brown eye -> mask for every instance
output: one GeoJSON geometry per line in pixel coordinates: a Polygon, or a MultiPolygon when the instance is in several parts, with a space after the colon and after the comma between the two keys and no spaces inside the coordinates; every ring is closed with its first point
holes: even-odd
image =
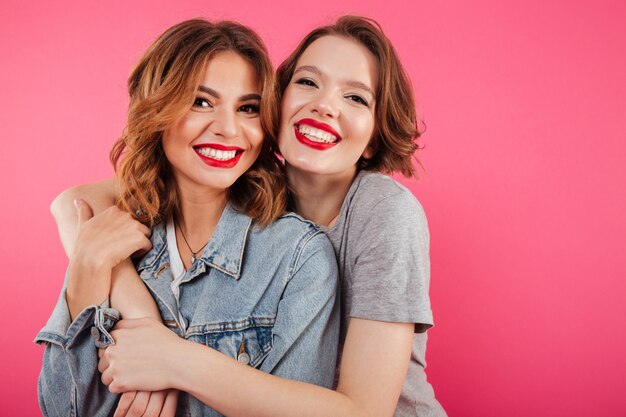
{"type": "Polygon", "coordinates": [[[258,114],[260,110],[260,106],[256,104],[245,104],[247,105],[242,105],[239,109],[239,111],[244,113],[251,114],[258,114]]]}
{"type": "Polygon", "coordinates": [[[308,78],[302,78],[295,81],[296,84],[302,85],[310,87],[317,87],[317,84],[312,80],[308,78]]]}
{"type": "Polygon", "coordinates": [[[369,107],[369,103],[362,97],[358,95],[353,95],[348,95],[346,98],[355,102],[359,104],[361,104],[367,107],[369,107]]]}
{"type": "Polygon", "coordinates": [[[193,107],[205,108],[209,108],[213,107],[211,102],[205,98],[201,97],[196,97],[193,104],[193,107]]]}

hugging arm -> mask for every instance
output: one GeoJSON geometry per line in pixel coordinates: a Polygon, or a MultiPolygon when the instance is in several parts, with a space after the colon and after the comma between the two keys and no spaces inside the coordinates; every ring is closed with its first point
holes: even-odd
{"type": "MultiPolygon", "coordinates": [[[[136,273],[134,266],[127,256],[136,249],[148,250],[149,246],[149,229],[135,221],[127,214],[113,207],[116,194],[114,180],[106,181],[74,187],[63,192],[51,203],[51,211],[56,221],[63,246],[70,260],[65,285],[56,308],[49,322],[60,324],[55,332],[59,337],[54,340],[60,343],[47,343],[41,376],[39,394],[42,411],[65,406],[68,392],[63,395],[49,395],[58,388],[65,385],[59,381],[67,382],[73,397],[72,406],[85,411],[88,416],[95,411],[86,411],[93,403],[100,414],[116,406],[117,396],[111,395],[98,379],[96,350],[90,335],[95,320],[106,311],[93,305],[107,306],[106,300],[125,317],[151,317],[160,320],[160,315],[154,301],[136,273]],[[82,323],[78,329],[73,322],[82,323]],[[70,366],[74,361],[81,366],[70,366]],[[59,403],[53,407],[49,407],[52,402],[59,403]]],[[[174,415],[177,393],[173,391],[155,393],[145,392],[122,394],[115,416],[143,415],[143,411],[162,409],[163,415],[174,415]]],[[[36,341],[49,342],[39,334],[36,341]]],[[[115,323],[109,322],[107,330],[115,323]]]]}
{"type": "Polygon", "coordinates": [[[412,339],[412,325],[404,323],[386,323],[368,320],[352,319],[349,327],[341,369],[341,379],[337,392],[330,389],[334,372],[335,345],[332,336],[336,331],[337,321],[329,321],[330,314],[335,287],[310,279],[328,273],[316,260],[333,255],[332,248],[328,247],[324,252],[314,252],[304,259],[285,292],[276,322],[274,346],[258,371],[203,345],[178,338],[163,326],[150,320],[122,321],[113,335],[119,343],[107,350],[100,364],[104,380],[113,391],[133,389],[157,390],[172,387],[189,393],[211,407],[228,416],[377,416],[392,415],[406,373],[412,339]]]}
{"type": "MultiPolygon", "coordinates": [[[[138,377],[140,368],[133,374],[122,375],[113,367],[103,373],[104,382],[112,382],[113,390],[124,388],[159,389],[171,387],[186,391],[222,413],[231,416],[369,416],[376,417],[393,415],[408,369],[416,323],[422,323],[422,332],[431,322],[427,292],[429,277],[429,239],[426,221],[421,209],[412,199],[399,205],[398,197],[394,196],[373,207],[369,206],[362,227],[371,235],[356,237],[359,243],[352,271],[351,289],[352,305],[340,368],[340,377],[336,391],[311,384],[279,377],[280,373],[268,374],[243,365],[207,347],[170,337],[170,332],[163,328],[163,336],[169,336],[170,343],[155,343],[156,337],[136,334],[136,340],[151,340],[150,346],[170,346],[167,351],[155,356],[155,363],[167,363],[159,377],[150,375],[142,380],[138,377]],[[416,285],[425,296],[416,301],[416,285]],[[389,310],[395,310],[394,316],[387,315],[389,310]]],[[[110,349],[112,362],[121,360],[121,343],[119,351],[110,349]]],[[[143,370],[152,368],[144,363],[143,370]]],[[[126,325],[140,327],[138,323],[126,325]]],[[[150,326],[146,325],[144,331],[148,331],[150,326]]]]}
{"type": "MultiPolygon", "coordinates": [[[[75,304],[68,293],[68,304],[72,313],[77,313],[89,304],[99,304],[108,296],[113,307],[117,309],[124,318],[152,317],[160,321],[160,315],[155,303],[146,287],[140,279],[130,259],[124,259],[112,269],[100,264],[102,257],[91,253],[87,256],[83,257],[78,256],[74,264],[76,275],[89,275],[89,277],[77,277],[81,279],[92,278],[97,287],[90,287],[88,295],[79,298],[75,304]]],[[[73,254],[80,255],[85,248],[81,247],[75,247],[76,240],[79,233],[79,223],[88,222],[94,213],[99,214],[109,209],[114,205],[117,194],[114,178],[102,181],[73,187],[62,192],[51,204],[51,211],[56,222],[63,247],[70,260],[73,254]],[[76,200],[84,202],[75,208],[76,200]]]]}
{"type": "Polygon", "coordinates": [[[121,321],[119,329],[113,333],[118,343],[106,351],[101,367],[104,383],[112,382],[112,391],[138,388],[152,390],[174,387],[182,391],[186,391],[221,413],[230,416],[309,416],[313,417],[342,416],[392,416],[406,371],[412,338],[412,325],[352,319],[341,365],[342,374],[338,391],[304,382],[287,379],[291,372],[296,372],[300,380],[308,369],[299,365],[297,361],[284,360],[283,368],[272,375],[239,363],[235,360],[205,346],[179,338],[162,325],[148,319],[121,321]],[[162,364],[160,368],[153,366],[156,362],[162,364]],[[127,364],[136,364],[130,370],[127,364]]]}

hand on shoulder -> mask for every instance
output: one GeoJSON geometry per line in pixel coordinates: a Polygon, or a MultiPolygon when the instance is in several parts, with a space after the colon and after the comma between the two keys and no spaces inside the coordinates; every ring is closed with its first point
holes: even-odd
{"type": "Polygon", "coordinates": [[[71,258],[71,263],[78,263],[82,265],[88,265],[95,269],[101,269],[110,270],[116,266],[122,261],[136,253],[146,251],[152,247],[149,238],[151,232],[149,228],[136,220],[128,213],[113,206],[94,216],[91,207],[80,199],[76,199],[76,204],[78,215],[78,232],[76,238],[76,243],[71,258]]]}

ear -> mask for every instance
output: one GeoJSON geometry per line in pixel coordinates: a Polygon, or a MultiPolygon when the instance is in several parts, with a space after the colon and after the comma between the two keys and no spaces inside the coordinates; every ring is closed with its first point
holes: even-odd
{"type": "Polygon", "coordinates": [[[367,146],[362,155],[363,158],[366,159],[370,159],[374,156],[375,152],[372,145],[371,144],[367,146]]]}
{"type": "Polygon", "coordinates": [[[373,158],[373,156],[377,153],[378,147],[378,140],[375,136],[370,139],[370,140],[367,146],[363,152],[361,157],[367,160],[373,158]]]}

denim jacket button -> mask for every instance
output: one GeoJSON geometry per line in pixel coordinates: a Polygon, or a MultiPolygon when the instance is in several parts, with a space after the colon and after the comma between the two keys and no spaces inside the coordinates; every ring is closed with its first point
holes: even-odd
{"type": "Polygon", "coordinates": [[[240,353],[237,358],[238,362],[239,362],[245,365],[249,364],[250,360],[250,356],[246,353],[240,353]]]}

